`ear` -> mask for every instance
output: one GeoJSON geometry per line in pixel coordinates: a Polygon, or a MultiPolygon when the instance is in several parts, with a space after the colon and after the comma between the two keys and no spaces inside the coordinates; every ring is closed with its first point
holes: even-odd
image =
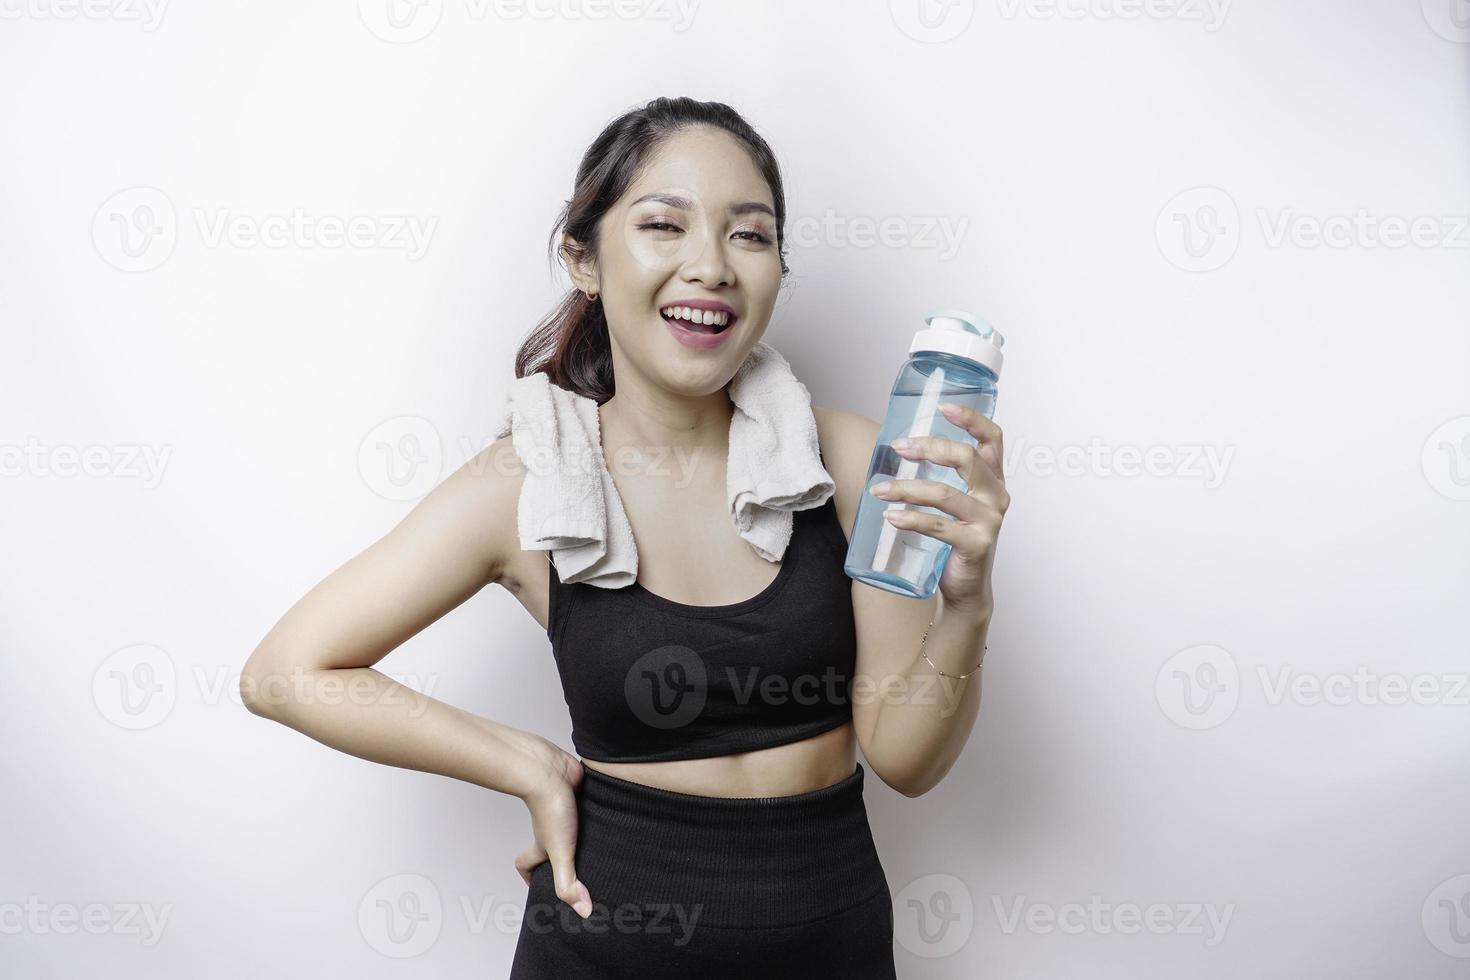
{"type": "Polygon", "coordinates": [[[580,291],[598,293],[600,289],[595,263],[586,254],[586,247],[564,232],[558,247],[558,254],[574,285],[580,291]]]}

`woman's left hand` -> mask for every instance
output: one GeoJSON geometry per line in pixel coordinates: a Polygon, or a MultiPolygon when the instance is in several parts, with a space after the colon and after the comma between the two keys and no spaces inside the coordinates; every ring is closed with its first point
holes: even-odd
{"type": "Polygon", "coordinates": [[[991,611],[991,568],[999,529],[1011,499],[1004,482],[1002,432],[999,426],[976,410],[946,403],[940,406],[946,418],[979,440],[976,447],[940,436],[911,437],[907,449],[896,439],[894,450],[907,460],[924,460],[956,469],[968,488],[967,492],[936,480],[890,480],[873,488],[874,496],[890,501],[902,501],[935,508],[955,518],[910,510],[886,510],[885,517],[896,527],[917,531],[950,544],[953,548],[938,585],[947,609],[988,616],[991,611]]]}

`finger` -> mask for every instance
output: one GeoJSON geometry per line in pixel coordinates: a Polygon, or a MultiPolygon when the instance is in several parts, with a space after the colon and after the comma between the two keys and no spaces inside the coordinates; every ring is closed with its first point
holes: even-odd
{"type": "Polygon", "coordinates": [[[555,893],[585,919],[589,917],[592,911],[590,894],[584,885],[577,879],[571,852],[567,850],[551,854],[551,858],[555,893]]]}
{"type": "MultiPolygon", "coordinates": [[[[935,508],[965,522],[974,523],[983,519],[986,512],[986,505],[984,500],[944,482],[931,480],[892,480],[874,486],[870,492],[879,499],[887,501],[902,501],[935,508]]],[[[889,508],[886,513],[904,512],[902,508],[889,508]]]]}
{"type": "Polygon", "coordinates": [[[1002,443],[1002,432],[999,426],[981,412],[973,408],[958,404],[945,402],[938,406],[945,418],[966,431],[982,443],[987,442],[1002,443]]]}
{"type": "Polygon", "coordinates": [[[953,403],[941,403],[939,407],[945,418],[966,431],[978,441],[977,454],[1000,476],[1004,461],[1003,433],[999,425],[976,409],[953,403]]]}
{"type": "Polygon", "coordinates": [[[999,520],[974,522],[959,521],[937,514],[911,510],[887,510],[884,516],[894,526],[926,535],[948,543],[958,552],[965,554],[981,554],[988,550],[998,531],[999,520]]]}
{"type": "MultiPolygon", "coordinates": [[[[932,489],[925,491],[919,489],[931,484],[946,486],[942,480],[920,480],[890,479],[874,484],[868,492],[884,500],[907,500],[938,507],[962,519],[970,520],[974,512],[965,510],[965,502],[955,499],[952,506],[946,506],[938,501],[946,498],[934,496],[940,491],[932,489]]],[[[1010,498],[1002,476],[989,466],[974,466],[964,489],[955,488],[957,493],[967,494],[998,509],[1002,515],[1008,507],[1010,498]]],[[[967,455],[973,461],[976,452],[972,447],[939,437],[935,443],[947,443],[952,447],[958,447],[958,455],[967,455]]],[[[926,456],[932,450],[927,446],[917,446],[909,450],[902,450],[906,456],[926,456]]],[[[954,450],[940,449],[946,453],[954,450]]]]}
{"type": "Polygon", "coordinates": [[[892,445],[895,452],[905,459],[914,460],[924,460],[952,468],[968,483],[975,459],[975,449],[968,444],[940,436],[909,436],[894,440],[892,445]]]}
{"type": "Polygon", "coordinates": [[[969,490],[973,490],[976,484],[1004,480],[1002,466],[988,458],[989,454],[1000,451],[984,444],[976,447],[966,443],[940,436],[910,437],[906,440],[895,440],[893,449],[905,459],[920,459],[952,468],[959,474],[969,490]]]}
{"type": "Polygon", "coordinates": [[[547,860],[546,851],[534,842],[519,853],[514,862],[516,869],[528,886],[532,883],[532,873],[535,868],[547,860]]]}

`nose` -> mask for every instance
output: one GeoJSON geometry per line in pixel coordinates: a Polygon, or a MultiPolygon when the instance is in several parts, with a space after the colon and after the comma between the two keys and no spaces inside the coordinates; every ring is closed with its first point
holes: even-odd
{"type": "Polygon", "coordinates": [[[734,277],[720,233],[710,227],[708,222],[703,222],[701,232],[690,232],[688,239],[692,253],[685,262],[681,271],[682,278],[688,282],[697,282],[709,289],[732,284],[734,277]]]}

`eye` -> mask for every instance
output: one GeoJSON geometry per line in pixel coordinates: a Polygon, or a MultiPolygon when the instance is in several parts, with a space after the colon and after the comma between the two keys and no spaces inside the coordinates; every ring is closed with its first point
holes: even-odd
{"type": "MultiPolygon", "coordinates": [[[[678,232],[682,230],[675,225],[666,221],[654,219],[638,223],[635,227],[640,230],[651,230],[663,232],[678,232]]],[[[747,229],[735,233],[735,237],[762,244],[767,245],[772,243],[771,238],[760,231],[747,229]]]]}

